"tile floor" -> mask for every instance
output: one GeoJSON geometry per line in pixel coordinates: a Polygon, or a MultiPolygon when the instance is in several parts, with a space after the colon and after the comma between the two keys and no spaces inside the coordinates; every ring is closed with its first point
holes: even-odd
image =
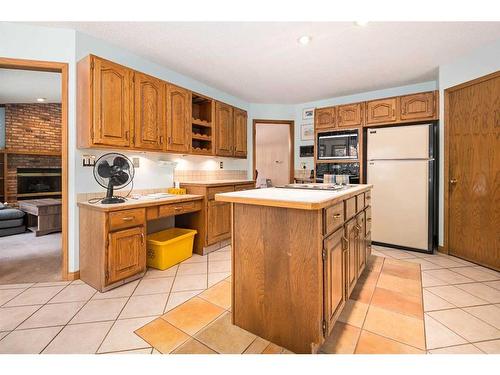
{"type": "MultiPolygon", "coordinates": [[[[165,271],[150,269],[142,279],[105,293],[99,293],[79,280],[72,282],[53,282],[0,285],[0,353],[284,353],[290,352],[265,340],[230,324],[230,246],[203,257],[196,255],[179,265],[165,271]]],[[[500,274],[453,257],[442,255],[431,255],[374,247],[374,255],[332,333],[320,351],[327,353],[500,353],[500,274]]]]}

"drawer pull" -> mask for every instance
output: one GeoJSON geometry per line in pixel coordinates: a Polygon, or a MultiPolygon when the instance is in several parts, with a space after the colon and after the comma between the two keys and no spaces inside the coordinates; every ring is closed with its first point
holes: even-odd
{"type": "Polygon", "coordinates": [[[366,221],[372,221],[372,218],[367,218],[366,221]]]}
{"type": "Polygon", "coordinates": [[[130,221],[134,220],[135,217],[131,216],[133,217],[126,217],[122,218],[122,220],[127,222],[130,221]]]}
{"type": "Polygon", "coordinates": [[[182,207],[174,207],[174,210],[177,211],[182,210],[182,207]]]}
{"type": "Polygon", "coordinates": [[[335,219],[339,219],[341,216],[341,214],[334,214],[333,217],[335,219]]]}

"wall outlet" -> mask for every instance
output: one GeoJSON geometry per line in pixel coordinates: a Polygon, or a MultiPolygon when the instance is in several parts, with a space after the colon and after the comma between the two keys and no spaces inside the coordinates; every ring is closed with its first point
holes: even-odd
{"type": "Polygon", "coordinates": [[[223,169],[223,161],[220,161],[219,164],[219,168],[222,169],[223,169]]]}
{"type": "Polygon", "coordinates": [[[82,166],[85,167],[92,167],[95,165],[96,159],[95,155],[82,155],[82,166]]]}
{"type": "Polygon", "coordinates": [[[139,168],[140,166],[140,159],[137,157],[133,157],[132,159],[132,163],[134,167],[135,168],[139,168]]]}

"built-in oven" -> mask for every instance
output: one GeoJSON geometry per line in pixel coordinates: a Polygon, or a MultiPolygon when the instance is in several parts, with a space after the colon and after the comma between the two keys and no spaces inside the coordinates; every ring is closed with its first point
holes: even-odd
{"type": "Polygon", "coordinates": [[[337,131],[317,133],[317,156],[318,160],[347,159],[358,159],[358,129],[353,130],[337,131]]]}
{"type": "Polygon", "coordinates": [[[333,163],[327,162],[329,163],[316,163],[316,182],[324,182],[324,174],[333,175],[345,175],[349,176],[349,184],[360,184],[360,164],[357,162],[345,162],[333,163]]]}

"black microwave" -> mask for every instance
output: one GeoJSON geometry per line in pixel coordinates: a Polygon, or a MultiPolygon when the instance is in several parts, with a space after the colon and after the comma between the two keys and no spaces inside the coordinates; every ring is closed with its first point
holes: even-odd
{"type": "Polygon", "coordinates": [[[359,145],[358,140],[358,129],[354,130],[336,131],[320,133],[317,134],[317,156],[318,160],[343,159],[358,159],[358,149],[359,145]]]}

